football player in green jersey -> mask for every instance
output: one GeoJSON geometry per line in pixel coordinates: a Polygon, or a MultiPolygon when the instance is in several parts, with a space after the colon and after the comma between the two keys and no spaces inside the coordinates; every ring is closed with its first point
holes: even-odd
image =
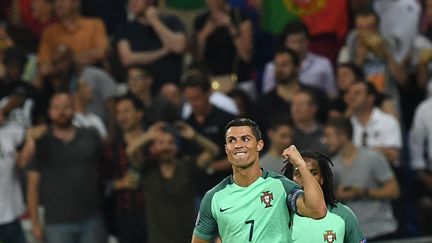
{"type": "Polygon", "coordinates": [[[322,218],[326,215],[327,210],[322,190],[319,184],[311,174],[307,165],[297,150],[295,146],[291,146],[283,151],[282,156],[288,160],[297,168],[303,179],[303,191],[294,182],[281,175],[261,169],[259,165],[259,152],[263,149],[264,145],[258,125],[250,119],[240,118],[229,122],[225,128],[225,151],[232,166],[233,174],[222,181],[206,193],[202,201],[191,243],[207,243],[218,233],[224,243],[249,242],[278,243],[292,242],[289,228],[290,216],[296,214],[317,219],[322,218]]]}
{"type": "MultiPolygon", "coordinates": [[[[301,153],[312,175],[321,186],[323,191],[328,211],[325,217],[317,220],[300,216],[296,214],[292,216],[293,224],[291,236],[293,242],[302,242],[306,243],[313,242],[344,243],[367,242],[360,229],[359,224],[355,215],[348,207],[338,202],[335,198],[333,190],[333,175],[329,164],[334,165],[327,156],[318,152],[307,151],[301,153]]],[[[298,169],[291,164],[287,162],[284,172],[285,176],[293,180],[301,186],[303,186],[303,179],[301,174],[298,169]]]]}

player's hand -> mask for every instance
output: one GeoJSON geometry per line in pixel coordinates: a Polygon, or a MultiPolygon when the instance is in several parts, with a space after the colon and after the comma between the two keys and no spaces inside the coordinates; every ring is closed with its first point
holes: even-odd
{"type": "Polygon", "coordinates": [[[305,166],[306,164],[306,163],[295,146],[293,145],[290,146],[283,151],[282,156],[289,161],[292,165],[296,167],[305,166]]]}
{"type": "Polygon", "coordinates": [[[32,228],[32,232],[34,236],[37,240],[42,241],[44,237],[43,236],[43,230],[40,224],[41,223],[33,223],[32,228]]]}
{"type": "Polygon", "coordinates": [[[186,122],[182,121],[176,121],[175,123],[175,127],[177,128],[179,132],[182,137],[188,140],[190,140],[194,139],[196,135],[196,131],[189,125],[186,122]]]}

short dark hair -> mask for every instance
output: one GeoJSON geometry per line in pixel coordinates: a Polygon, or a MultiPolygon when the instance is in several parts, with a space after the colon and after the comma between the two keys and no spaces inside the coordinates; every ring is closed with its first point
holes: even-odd
{"type": "Polygon", "coordinates": [[[226,139],[226,136],[228,129],[232,127],[247,126],[251,128],[252,132],[256,139],[258,141],[262,140],[262,137],[260,129],[256,122],[253,121],[253,120],[246,118],[239,118],[229,121],[225,127],[225,131],[224,133],[226,139]]]}
{"type": "MultiPolygon", "coordinates": [[[[332,162],[328,156],[322,153],[313,151],[303,151],[299,154],[305,159],[306,158],[314,159],[318,163],[323,181],[323,185],[321,187],[323,191],[325,201],[327,205],[336,206],[337,201],[334,194],[333,183],[333,174],[330,165],[333,166],[332,162]]],[[[283,170],[286,177],[292,180],[293,179],[294,167],[290,162],[286,161],[286,163],[283,170]]]]}
{"type": "Polygon", "coordinates": [[[288,126],[291,128],[295,127],[294,126],[291,120],[286,116],[281,116],[283,115],[278,116],[276,115],[271,118],[269,125],[269,130],[273,130],[273,131],[277,129],[282,126],[288,126]]]}
{"type": "Polygon", "coordinates": [[[125,95],[119,96],[115,98],[115,103],[117,104],[121,101],[130,100],[132,104],[135,109],[139,111],[145,111],[145,107],[143,103],[143,102],[133,95],[129,94],[125,95]]]}
{"type": "Polygon", "coordinates": [[[293,64],[297,67],[299,67],[300,63],[300,59],[297,53],[290,49],[285,47],[281,47],[276,51],[275,56],[278,55],[284,54],[288,54],[290,57],[293,64]]]}
{"type": "Polygon", "coordinates": [[[305,34],[306,37],[309,38],[309,31],[307,26],[301,21],[297,20],[294,20],[289,22],[285,25],[281,34],[281,40],[280,38],[281,44],[281,46],[283,46],[287,37],[294,34],[305,34]]]}
{"type": "Polygon", "coordinates": [[[354,17],[355,15],[355,18],[359,17],[374,16],[376,20],[377,27],[378,27],[380,22],[380,18],[379,16],[373,8],[369,7],[363,7],[365,8],[361,8],[355,12],[354,17]]]}
{"type": "Polygon", "coordinates": [[[202,91],[206,92],[210,92],[211,88],[210,81],[209,77],[205,71],[198,68],[192,68],[188,70],[187,70],[181,81],[181,87],[183,90],[189,87],[197,87],[201,89],[202,91]]]}
{"type": "Polygon", "coordinates": [[[310,105],[318,106],[318,104],[315,93],[310,89],[308,88],[302,88],[296,93],[295,94],[295,95],[303,93],[309,96],[310,100],[310,105]]]}
{"type": "Polygon", "coordinates": [[[356,81],[360,81],[365,80],[365,76],[363,70],[359,67],[353,63],[349,62],[347,63],[342,63],[337,66],[337,68],[342,68],[342,67],[350,69],[354,76],[356,80],[356,81]]]}
{"type": "Polygon", "coordinates": [[[352,140],[353,136],[353,127],[351,122],[350,119],[343,117],[337,117],[329,120],[326,124],[326,126],[335,128],[338,133],[341,133],[346,135],[348,139],[352,140]]]}

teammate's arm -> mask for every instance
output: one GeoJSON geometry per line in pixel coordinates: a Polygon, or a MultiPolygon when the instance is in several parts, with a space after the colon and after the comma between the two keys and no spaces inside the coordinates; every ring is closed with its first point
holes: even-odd
{"type": "Polygon", "coordinates": [[[289,160],[298,170],[301,176],[303,181],[304,191],[304,196],[299,197],[296,201],[297,212],[301,215],[316,219],[323,218],[326,214],[327,210],[326,205],[321,187],[319,184],[310,172],[304,160],[301,156],[297,149],[294,145],[292,145],[283,151],[283,157],[289,160]]]}
{"type": "Polygon", "coordinates": [[[204,240],[199,238],[194,235],[193,234],[191,243],[207,243],[210,241],[204,240]]]}

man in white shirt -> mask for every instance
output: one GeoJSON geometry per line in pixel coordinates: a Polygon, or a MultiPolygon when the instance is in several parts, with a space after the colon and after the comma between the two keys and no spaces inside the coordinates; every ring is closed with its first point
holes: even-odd
{"type": "MultiPolygon", "coordinates": [[[[307,26],[300,22],[294,21],[287,24],[282,35],[282,41],[281,45],[293,50],[300,56],[299,78],[301,83],[322,89],[329,97],[336,97],[338,93],[335,83],[335,77],[331,63],[327,58],[314,54],[309,51],[308,45],[309,39],[307,26]]],[[[263,77],[263,93],[266,93],[272,90],[276,86],[275,75],[275,66],[273,61],[266,64],[263,77]]]]}
{"type": "Polygon", "coordinates": [[[400,149],[402,148],[402,140],[400,124],[396,118],[389,114],[383,112],[375,106],[376,98],[376,88],[369,82],[357,82],[348,90],[349,104],[353,112],[351,119],[354,128],[353,139],[353,143],[357,146],[367,148],[371,148],[380,152],[385,156],[392,166],[397,167],[399,164],[400,149]]]}

